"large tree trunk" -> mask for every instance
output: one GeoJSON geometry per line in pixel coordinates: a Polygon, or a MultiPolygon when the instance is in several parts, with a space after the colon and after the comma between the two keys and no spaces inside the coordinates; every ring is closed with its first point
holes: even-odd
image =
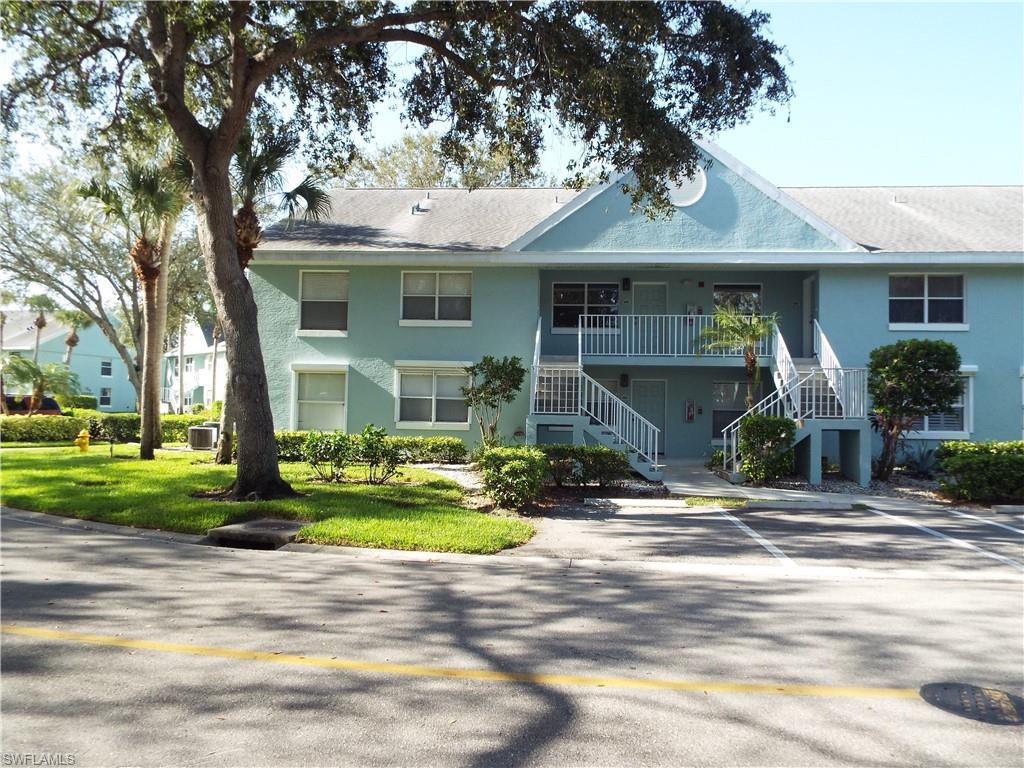
{"type": "Polygon", "coordinates": [[[235,483],[226,493],[233,498],[271,498],[294,494],[290,486],[282,480],[279,472],[269,395],[257,324],[257,309],[250,285],[239,265],[235,239],[235,227],[227,169],[229,154],[219,160],[208,156],[206,165],[195,168],[195,201],[198,234],[224,339],[227,360],[229,400],[236,404],[231,407],[238,434],[237,471],[235,483]]]}

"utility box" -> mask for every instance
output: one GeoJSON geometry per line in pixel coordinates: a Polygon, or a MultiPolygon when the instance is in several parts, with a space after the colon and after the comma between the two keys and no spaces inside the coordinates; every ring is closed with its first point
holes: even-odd
{"type": "Polygon", "coordinates": [[[212,450],[216,442],[216,429],[204,426],[194,426],[188,428],[188,444],[191,449],[200,450],[212,450]]]}

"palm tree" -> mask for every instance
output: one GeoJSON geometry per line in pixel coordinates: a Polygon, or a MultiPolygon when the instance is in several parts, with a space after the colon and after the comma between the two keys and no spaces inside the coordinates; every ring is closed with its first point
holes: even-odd
{"type": "Polygon", "coordinates": [[[256,208],[257,204],[269,202],[268,198],[276,194],[280,194],[279,209],[286,211],[289,220],[294,219],[301,202],[304,220],[320,221],[330,213],[330,200],[328,194],[319,184],[315,176],[308,175],[294,189],[284,190],[282,172],[288,160],[297,153],[301,143],[298,136],[289,130],[265,129],[257,139],[249,127],[242,134],[235,152],[232,179],[235,193],[240,202],[235,218],[236,241],[240,266],[244,269],[252,259],[262,235],[261,223],[256,208]]]}
{"type": "Polygon", "coordinates": [[[702,347],[704,351],[729,351],[742,350],[747,383],[746,407],[750,409],[755,404],[755,395],[760,383],[760,368],[756,353],[758,345],[778,327],[778,315],[742,314],[735,308],[729,305],[715,307],[712,326],[704,329],[701,333],[702,347]]]}
{"type": "Polygon", "coordinates": [[[78,330],[83,330],[93,326],[93,320],[80,310],[57,310],[54,315],[59,323],[69,329],[69,333],[65,338],[66,351],[63,361],[65,365],[69,365],[74,347],[78,345],[79,341],[78,330]]]}
{"type": "Polygon", "coordinates": [[[42,330],[46,327],[47,323],[45,313],[54,311],[57,308],[52,299],[45,295],[41,294],[27,298],[26,305],[28,309],[37,313],[37,315],[32,324],[36,327],[32,362],[37,363],[42,330]]]}
{"type": "Polygon", "coordinates": [[[31,389],[30,403],[26,416],[31,416],[38,410],[45,396],[70,396],[78,393],[78,378],[66,365],[58,363],[47,363],[40,366],[35,362],[16,355],[5,355],[2,362],[3,372],[6,378],[16,384],[23,384],[31,389]]]}
{"type": "Polygon", "coordinates": [[[134,239],[129,254],[136,276],[143,289],[143,313],[146,335],[143,351],[143,385],[140,459],[152,459],[158,433],[159,395],[159,364],[161,353],[161,336],[159,320],[159,282],[168,241],[173,231],[173,225],[168,232],[168,222],[175,221],[185,202],[185,195],[179,181],[167,166],[127,161],[121,179],[112,184],[94,179],[80,191],[83,196],[97,200],[108,217],[117,218],[134,239]]]}

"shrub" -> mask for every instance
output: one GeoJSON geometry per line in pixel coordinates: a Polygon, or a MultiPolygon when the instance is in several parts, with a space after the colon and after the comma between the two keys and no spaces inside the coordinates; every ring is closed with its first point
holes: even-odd
{"type": "Polygon", "coordinates": [[[776,479],[792,472],[794,463],[793,442],[795,434],[795,421],[784,417],[761,416],[753,415],[745,417],[740,423],[739,432],[739,449],[742,470],[749,480],[757,484],[776,479]]]}
{"type": "Polygon", "coordinates": [[[303,449],[308,432],[294,431],[277,431],[274,436],[278,454],[278,460],[286,462],[298,462],[304,460],[303,449]]]}
{"type": "Polygon", "coordinates": [[[223,409],[223,402],[220,400],[216,400],[211,403],[210,414],[212,420],[219,421],[221,417],[223,409]]]}
{"type": "Polygon", "coordinates": [[[31,417],[21,416],[10,416],[0,417],[0,442],[61,442],[74,440],[81,430],[88,428],[88,420],[84,418],[65,416],[36,415],[31,417]]]}
{"type": "Polygon", "coordinates": [[[140,416],[136,413],[101,413],[100,415],[89,417],[89,427],[91,436],[95,439],[107,440],[113,443],[125,443],[139,440],[140,424],[140,416]]]}
{"type": "Polygon", "coordinates": [[[549,444],[537,446],[546,456],[548,464],[547,473],[556,486],[561,487],[569,483],[576,482],[578,478],[577,446],[569,444],[549,444]]]}
{"type": "Polygon", "coordinates": [[[201,403],[196,403],[190,406],[190,413],[194,415],[202,415],[206,413],[206,407],[201,403]]]}
{"type": "Polygon", "coordinates": [[[403,455],[406,462],[415,463],[464,463],[467,459],[468,452],[464,443],[460,438],[452,436],[388,436],[387,441],[397,446],[403,455]]]}
{"type": "Polygon", "coordinates": [[[595,482],[602,487],[617,483],[629,475],[630,468],[629,461],[624,453],[604,446],[574,446],[578,462],[579,481],[583,484],[587,484],[595,482]]]}
{"type": "Polygon", "coordinates": [[[75,409],[85,409],[96,410],[98,406],[98,400],[96,396],[88,395],[57,395],[55,399],[62,410],[75,409]]]}
{"type": "Polygon", "coordinates": [[[358,437],[358,454],[360,461],[366,464],[366,478],[369,483],[375,485],[384,484],[398,473],[398,466],[402,463],[403,454],[397,443],[392,440],[388,440],[385,428],[376,428],[373,424],[367,424],[358,437]]]}
{"type": "Polygon", "coordinates": [[[305,437],[302,447],[302,458],[309,463],[317,477],[326,482],[340,482],[344,477],[344,470],[350,461],[354,452],[353,440],[349,435],[338,432],[311,432],[305,433],[305,437]]]}
{"type": "Polygon", "coordinates": [[[503,448],[499,447],[486,450],[481,456],[480,463],[483,473],[485,491],[501,506],[514,509],[518,509],[537,499],[541,492],[544,478],[548,465],[547,459],[543,452],[534,447],[525,447],[503,448]]]}
{"type": "Polygon", "coordinates": [[[716,448],[712,452],[710,456],[706,461],[704,466],[712,471],[722,469],[724,465],[724,450],[720,448],[716,448]]]}
{"type": "Polygon", "coordinates": [[[193,426],[201,426],[207,419],[203,415],[180,414],[168,414],[160,416],[161,441],[166,442],[188,442],[188,427],[193,426]]]}
{"type": "Polygon", "coordinates": [[[945,442],[940,445],[937,454],[942,469],[953,481],[944,483],[941,490],[959,498],[972,501],[1024,501],[1024,441],[975,443],[965,442],[945,442]]]}

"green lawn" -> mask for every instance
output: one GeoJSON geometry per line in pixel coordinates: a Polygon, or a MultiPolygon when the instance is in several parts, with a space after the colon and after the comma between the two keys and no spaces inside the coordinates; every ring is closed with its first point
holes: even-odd
{"type": "MultiPolygon", "coordinates": [[[[133,446],[117,446],[112,460],[105,445],[82,455],[77,448],[11,449],[5,445],[0,453],[3,503],[13,507],[137,527],[201,534],[214,527],[239,520],[267,516],[311,521],[299,534],[299,541],[368,547],[447,552],[492,553],[524,543],[533,535],[533,527],[522,520],[477,512],[461,507],[462,491],[456,484],[420,468],[404,468],[400,482],[376,487],[362,483],[326,484],[310,482],[311,470],[305,463],[281,463],[282,474],[303,497],[265,502],[221,502],[193,498],[188,494],[227,486],[233,478],[233,468],[213,465],[208,454],[160,451],[156,460],[147,463],[134,458],[138,449],[133,446]]],[[[358,466],[349,470],[349,476],[361,477],[358,466]]]]}

